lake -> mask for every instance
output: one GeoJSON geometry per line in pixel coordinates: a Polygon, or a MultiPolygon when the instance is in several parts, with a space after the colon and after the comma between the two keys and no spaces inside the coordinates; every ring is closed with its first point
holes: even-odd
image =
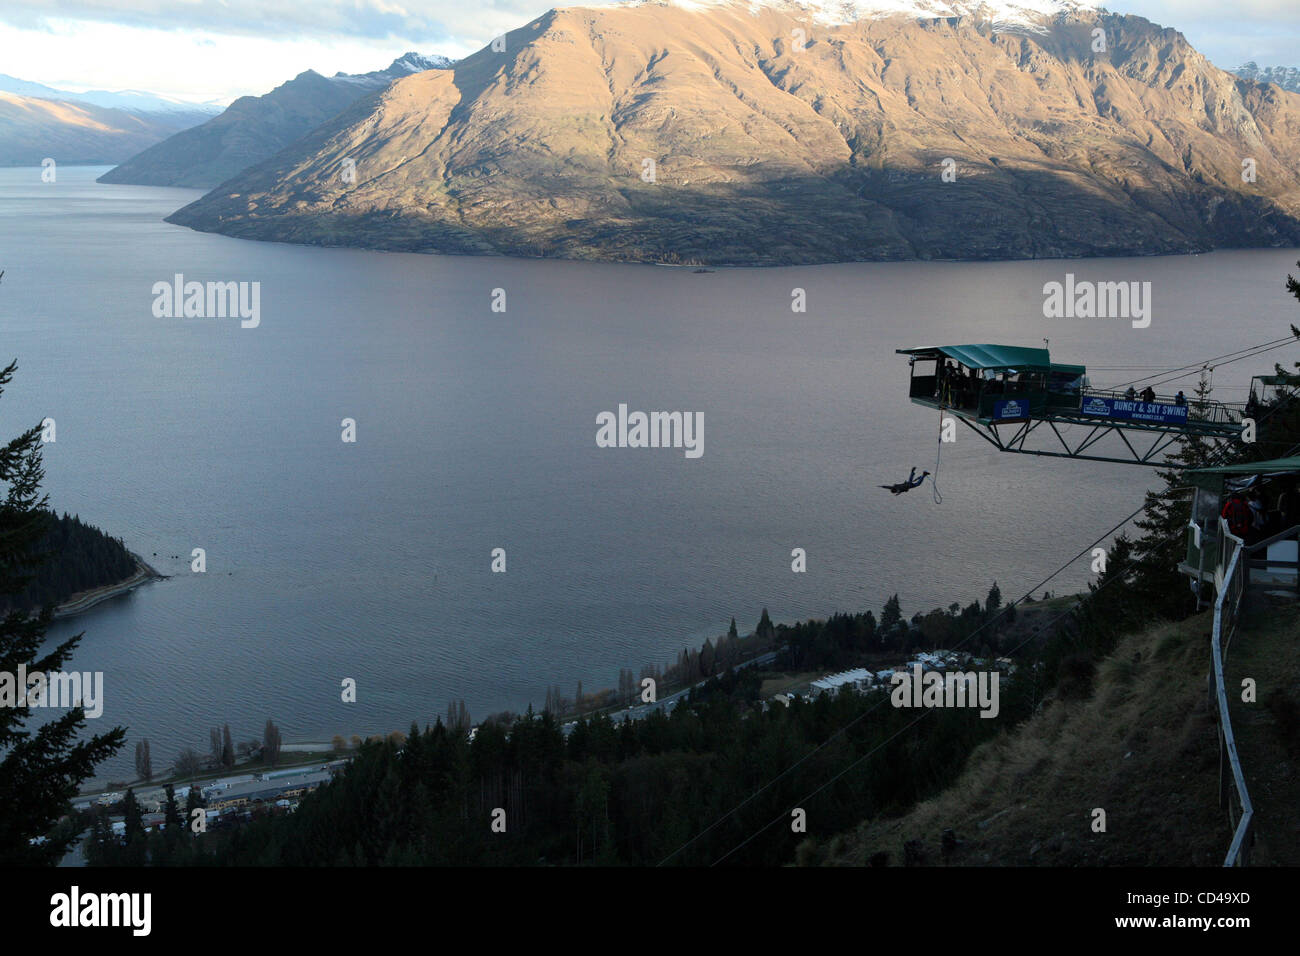
{"type": "MultiPolygon", "coordinates": [[[[747,634],[765,606],[777,622],[880,607],[896,591],[906,615],[983,597],[996,578],[1006,598],[1018,596],[1139,505],[1156,478],[1149,468],[1000,454],[964,427],[942,453],[937,505],[928,486],[896,498],[876,487],[936,466],[938,415],[908,402],[906,346],[984,342],[1050,346],[1054,360],[1089,365],[1094,386],[1138,378],[1127,366],[1179,366],[1284,335],[1300,313],[1282,286],[1297,250],[1230,251],[1192,257],[989,263],[884,263],[698,273],[684,268],[383,253],[248,242],[166,225],[162,219],[198,191],[95,184],[98,168],[59,168],[57,184],[41,183],[39,169],[0,169],[0,359],[18,358],[18,375],[0,402],[4,438],[52,416],[58,439],[44,448],[50,503],[105,529],[171,577],[52,627],[51,640],[86,632],[71,667],[105,672],[104,727],[129,726],[129,742],[102,777],[130,777],[135,739],[149,737],[158,770],[184,746],[206,751],[209,726],[229,722],[236,741],[257,738],[272,717],[288,742],[385,732],[431,721],[462,697],[474,718],[543,703],[547,686],[615,687],[619,668],[666,662],[736,621],[747,634]],[[1043,318],[1043,286],[1070,273],[1080,280],[1151,282],[1153,321],[1043,318]],[[704,420],[702,456],[674,448],[597,448],[597,414],[629,410],[698,412],[704,420]],[[260,324],[244,329],[238,318],[156,318],[153,286],[184,280],[259,283],[260,324]],[[358,702],[341,702],[340,680],[357,680],[358,702]],[[792,548],[807,550],[807,573],[791,572],[792,548]],[[206,573],[190,572],[192,549],[205,549],[206,573]],[[491,572],[493,548],[506,549],[506,573],[491,572]],[[343,418],[356,420],[356,442],[341,441],[343,418]],[[794,289],[804,289],[807,312],[792,312],[794,289]]],[[[1277,352],[1218,371],[1215,397],[1241,401],[1251,374],[1269,370],[1277,352]]],[[[1054,592],[1083,588],[1091,575],[1086,557],[1050,585],[1054,592]]]]}

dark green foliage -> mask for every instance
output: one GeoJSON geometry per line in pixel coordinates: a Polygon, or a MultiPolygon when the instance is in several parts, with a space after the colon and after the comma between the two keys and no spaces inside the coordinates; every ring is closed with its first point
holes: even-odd
{"type": "MultiPolygon", "coordinates": [[[[221,863],[261,865],[455,865],[711,863],[724,857],[729,864],[768,865],[791,861],[798,838],[786,823],[762,829],[798,801],[820,832],[837,832],[868,816],[899,809],[938,790],[955,775],[971,748],[997,730],[971,710],[931,711],[913,727],[921,713],[893,708],[882,695],[843,694],[763,711],[718,689],[643,720],[614,725],[604,715],[582,720],[567,740],[548,712],[505,728],[493,723],[481,726],[473,741],[439,724],[423,733],[413,732],[400,750],[390,741],[365,743],[339,780],[306,798],[294,814],[264,819],[238,831],[215,831],[202,839],[221,863]],[[496,807],[506,811],[507,831],[494,834],[490,824],[496,807]],[[809,794],[863,756],[861,763],[810,799],[809,794]],[[780,776],[736,814],[723,815],[780,776]]],[[[1021,705],[1008,693],[1003,707],[1021,705]]],[[[733,674],[710,682],[737,681],[733,674]]]]}
{"type": "Polygon", "coordinates": [[[30,611],[49,605],[58,605],[78,592],[122,582],[137,572],[137,564],[120,539],[114,538],[66,513],[60,517],[49,511],[44,511],[45,531],[29,553],[46,559],[34,568],[31,580],[17,593],[0,598],[0,613],[12,608],[30,611]]]}
{"type": "MultiPolygon", "coordinates": [[[[55,832],[56,823],[67,811],[82,782],[93,775],[95,766],[122,747],[126,731],[119,727],[85,741],[77,739],[86,722],[83,708],[72,708],[32,731],[23,728],[32,715],[29,707],[0,707],[0,865],[53,864],[61,858],[74,838],[66,828],[55,832]],[[48,837],[42,845],[32,846],[31,839],[48,837]]],[[[0,601],[11,601],[28,586],[39,571],[39,543],[48,530],[47,500],[40,490],[43,475],[40,428],[35,426],[0,447],[0,565],[0,601]]],[[[0,620],[0,670],[15,675],[21,663],[31,672],[62,671],[80,640],[80,634],[47,651],[43,647],[50,616],[48,611],[35,615],[10,610],[0,620]]],[[[0,394],[10,382],[16,365],[0,370],[0,394]]]]}
{"type": "Polygon", "coordinates": [[[863,651],[877,650],[875,617],[869,612],[854,615],[838,614],[824,621],[817,620],[782,626],[777,631],[781,649],[776,661],[777,670],[802,671],[822,668],[830,670],[843,669],[854,663],[863,651]]]}
{"type": "Polygon", "coordinates": [[[990,615],[995,615],[1001,610],[1002,604],[1002,594],[995,580],[991,587],[986,598],[985,607],[986,612],[990,615]]]}

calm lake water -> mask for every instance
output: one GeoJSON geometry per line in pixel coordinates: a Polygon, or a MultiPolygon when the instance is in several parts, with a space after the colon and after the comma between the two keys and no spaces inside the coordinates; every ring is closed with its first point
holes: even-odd
{"type": "MultiPolygon", "coordinates": [[[[200,194],[190,190],[96,185],[101,169],[59,168],[57,184],[42,184],[39,169],[0,169],[0,358],[18,357],[19,373],[0,403],[5,437],[50,415],[58,435],[44,451],[51,502],[118,536],[171,577],[54,626],[52,639],[86,631],[73,666],[106,672],[104,726],[127,725],[131,741],[103,775],[129,777],[135,738],[150,737],[156,768],[185,746],[206,750],[208,726],[229,722],[237,740],[257,737],[270,716],[290,741],[402,729],[445,713],[448,700],[464,697],[473,717],[542,703],[547,685],[615,686],[619,668],[666,661],[737,620],[746,632],[766,605],[777,622],[877,607],[898,591],[906,614],[983,597],[994,578],[1008,597],[1020,594],[1138,505],[1154,477],[1147,469],[999,454],[965,428],[943,452],[938,506],[927,487],[897,499],[875,487],[936,464],[937,415],[908,403],[905,346],[970,342],[1050,343],[1054,359],[1093,366],[1182,365],[1285,334],[1298,311],[1282,285],[1297,250],[1226,252],[1196,257],[997,263],[894,263],[693,273],[690,269],[330,250],[234,240],[164,224],[163,217],[200,194]],[[1153,322],[1042,318],[1043,285],[1072,272],[1081,279],[1151,281],[1153,322]],[[155,319],[152,286],[179,273],[188,280],[260,282],[261,326],[245,330],[236,319],[155,319]],[[596,414],[618,408],[703,412],[704,455],[688,460],[679,449],[598,449],[596,414]],[[358,703],[340,702],[342,678],[358,680],[358,703]],[[791,573],[791,549],[807,549],[807,573],[791,573]],[[506,548],[507,573],[491,573],[491,549],[506,548]],[[207,573],[190,573],[189,553],[206,549],[207,573]],[[357,420],[356,444],[341,442],[341,419],[357,420]],[[806,290],[807,313],[791,312],[792,289],[806,290]],[[493,289],[505,289],[507,312],[492,312],[493,289]]],[[[1252,370],[1239,362],[1216,375],[1219,398],[1241,400],[1252,370]]],[[[1052,589],[1083,588],[1090,571],[1082,559],[1052,589]]],[[[1144,373],[1093,370],[1093,384],[1117,383],[1144,373]]]]}

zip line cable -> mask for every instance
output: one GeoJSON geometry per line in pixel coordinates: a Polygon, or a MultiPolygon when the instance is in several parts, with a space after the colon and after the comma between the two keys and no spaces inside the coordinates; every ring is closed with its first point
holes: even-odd
{"type": "MultiPolygon", "coordinates": [[[[1248,358],[1252,358],[1281,347],[1289,343],[1280,343],[1255,350],[1249,353],[1211,365],[1207,365],[1202,368],[1212,371],[1216,369],[1248,358]]],[[[1199,372],[1185,372],[1152,383],[1152,387],[1192,376],[1199,372]]]]}
{"type": "Polygon", "coordinates": [[[1256,350],[1266,351],[1274,347],[1279,347],[1284,344],[1296,341],[1296,336],[1289,336],[1283,338],[1253,345],[1242,349],[1227,353],[1185,366],[1165,368],[1153,375],[1145,376],[1129,382],[1122,383],[1116,388],[1122,388],[1140,383],[1156,377],[1161,374],[1191,370],[1193,374],[1203,368],[1214,364],[1225,365],[1238,360],[1235,356],[1242,358],[1251,356],[1242,353],[1250,353],[1256,350]],[[1229,358],[1232,361],[1221,361],[1229,358]]]}

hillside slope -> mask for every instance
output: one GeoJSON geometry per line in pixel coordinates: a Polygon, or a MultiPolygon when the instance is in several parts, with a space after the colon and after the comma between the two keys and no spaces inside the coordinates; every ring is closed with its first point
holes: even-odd
{"type": "Polygon", "coordinates": [[[116,163],[202,120],[204,114],[195,111],[147,112],[104,107],[85,102],[66,101],[0,91],[0,166],[39,166],[47,156],[64,165],[96,165],[116,163]]]}
{"type": "Polygon", "coordinates": [[[1218,800],[1218,749],[1206,689],[1211,611],[1125,639],[1100,667],[1093,695],[1084,701],[1053,700],[1025,724],[975,750],[958,781],[940,795],[918,805],[902,817],[870,821],[833,840],[801,849],[801,862],[859,866],[887,854],[888,865],[902,865],[909,855],[922,865],[1171,866],[1221,864],[1232,834],[1218,800]],[[1092,832],[1093,810],[1106,810],[1106,833],[1092,832]],[[950,828],[958,842],[949,854],[942,850],[943,833],[950,828]]]}
{"type": "Polygon", "coordinates": [[[240,237],[400,250],[751,264],[914,258],[989,258],[1178,253],[1224,245],[1300,245],[1300,96],[1217,70],[1174,30],[1072,4],[1037,0],[1008,24],[980,4],[961,4],[968,16],[923,16],[924,9],[830,25],[817,9],[723,1],[712,5],[659,3],[553,10],[508,35],[504,53],[485,48],[449,70],[417,74],[357,103],[283,152],[173,215],[172,222],[240,237]],[[1256,181],[1243,183],[1242,162],[1255,161],[1256,181]],[[1095,28],[1103,31],[1107,50],[1093,52],[1095,28]],[[945,159],[951,159],[956,181],[944,182],[945,159]],[[355,182],[339,174],[355,162],[355,182]]]}

